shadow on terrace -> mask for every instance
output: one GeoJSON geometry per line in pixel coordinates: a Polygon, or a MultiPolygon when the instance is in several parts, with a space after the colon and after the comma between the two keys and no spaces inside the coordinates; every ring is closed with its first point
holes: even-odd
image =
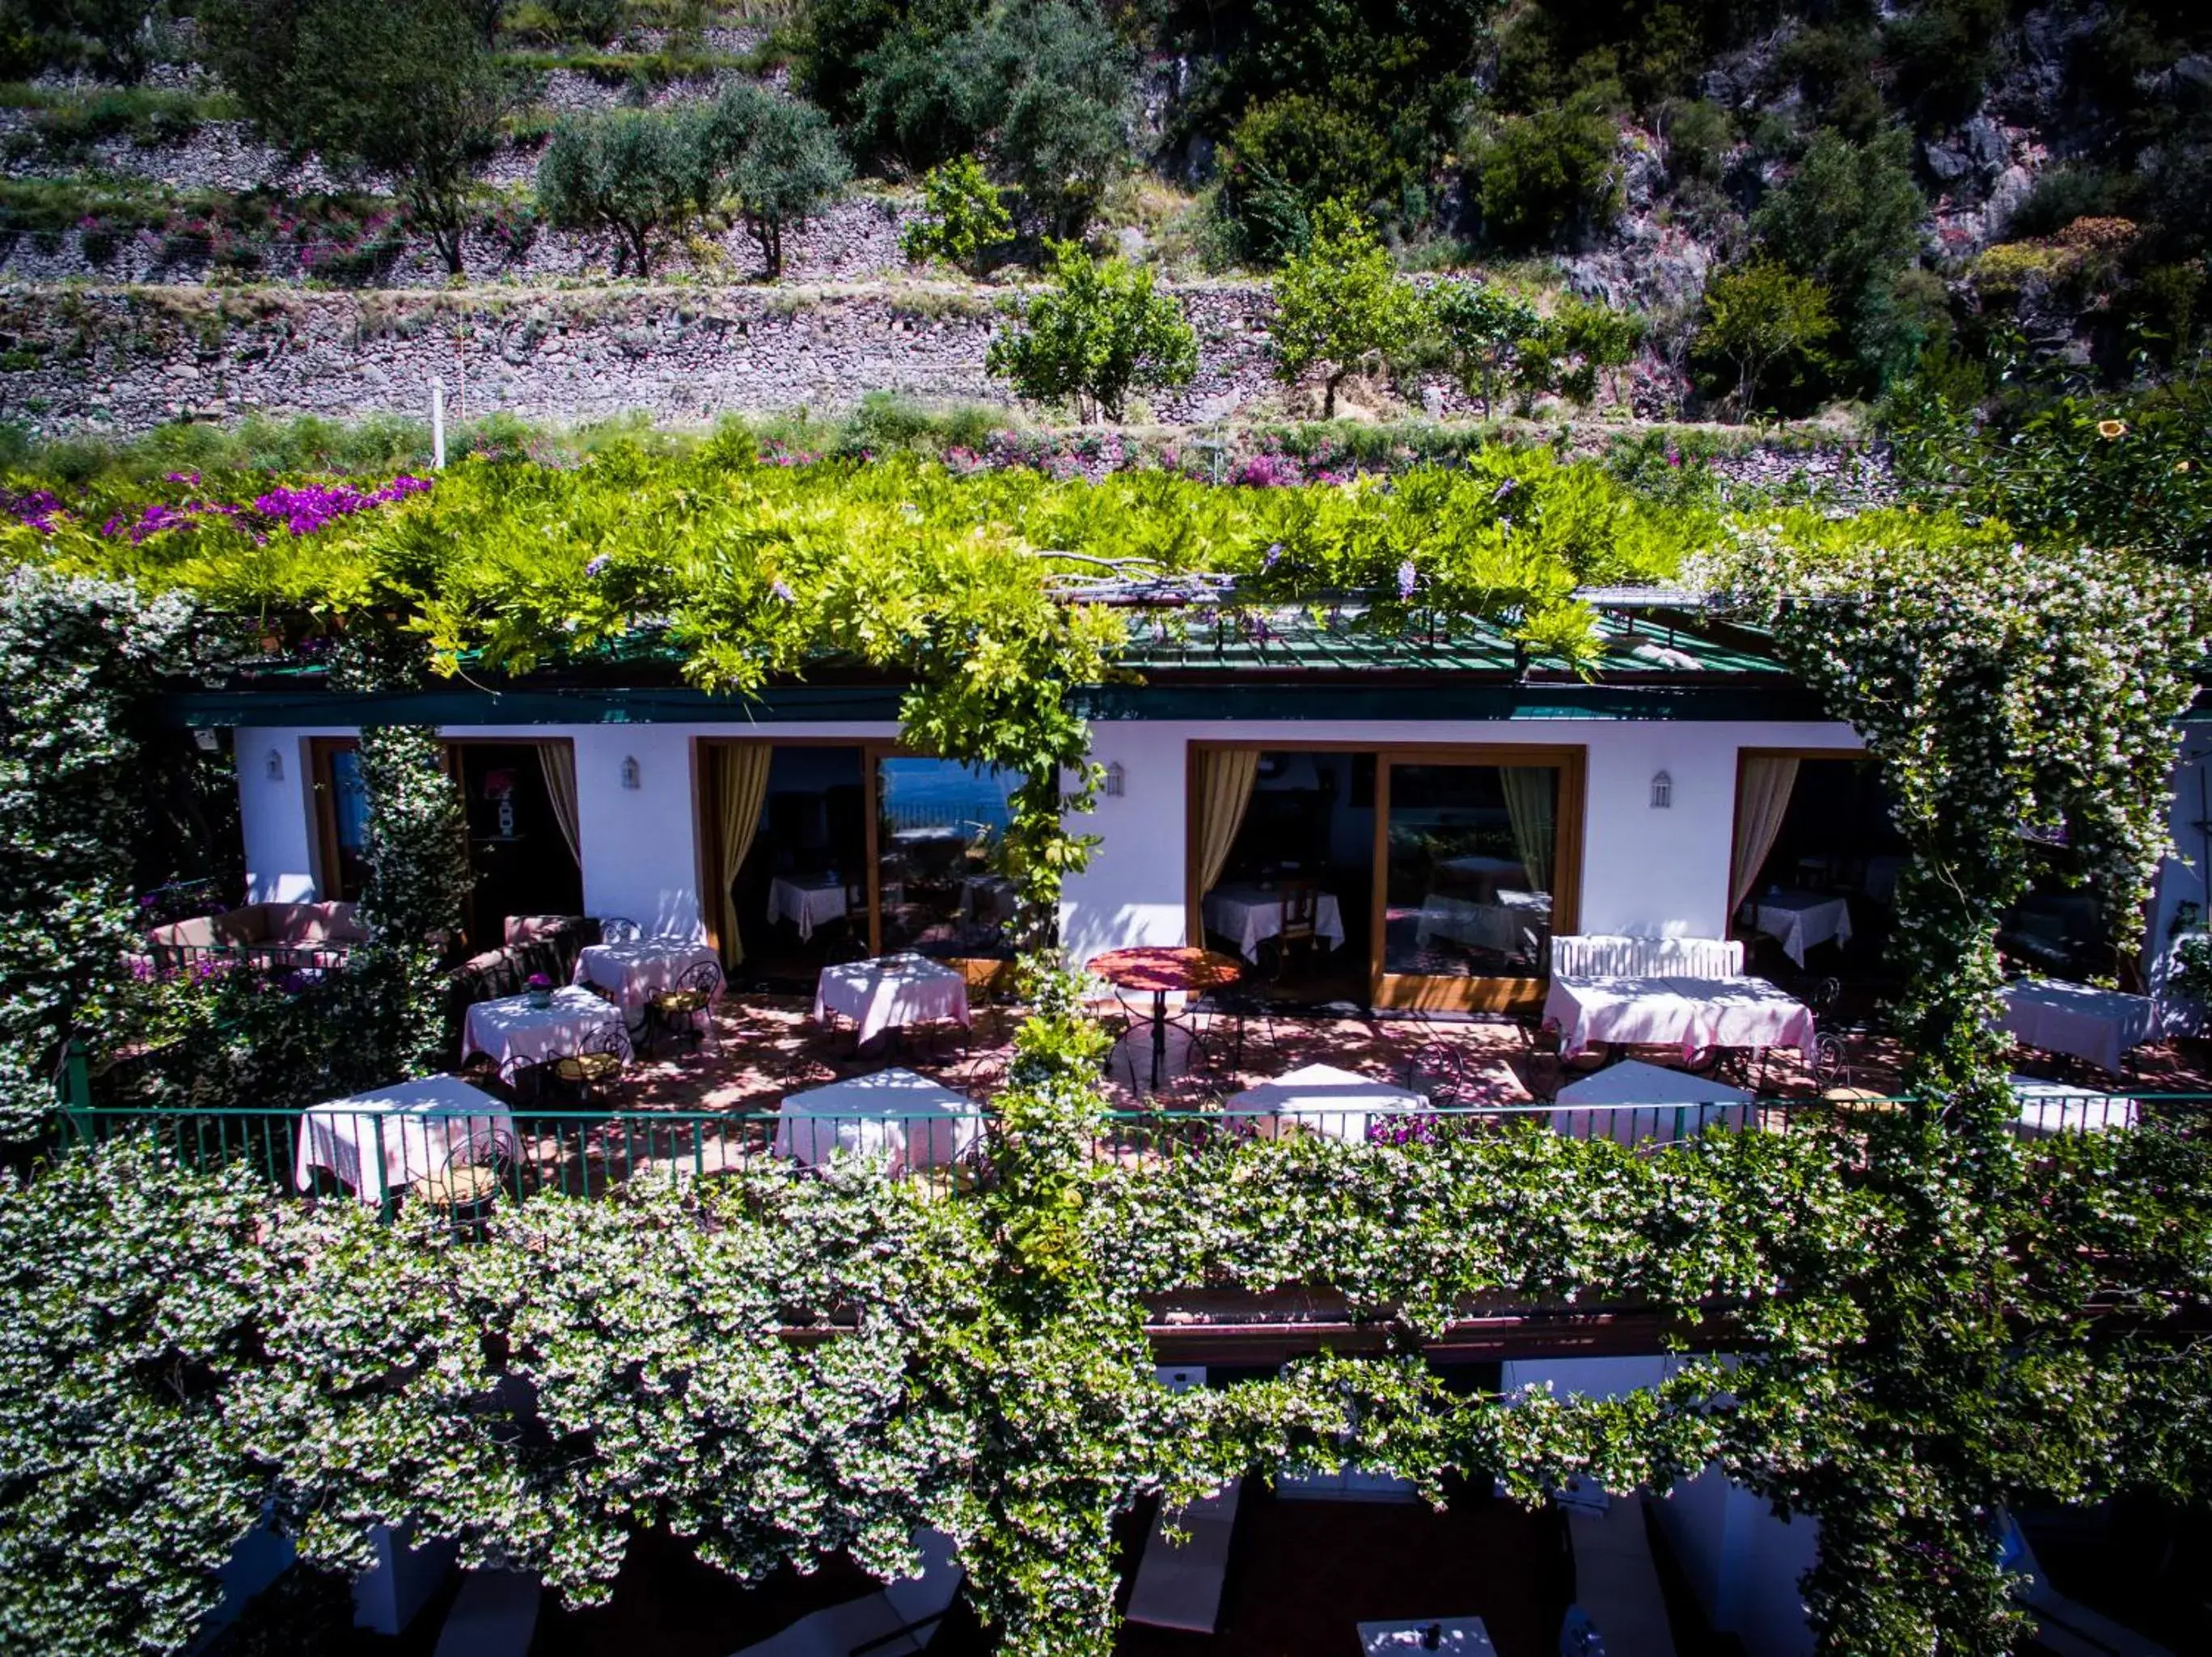
{"type": "MultiPolygon", "coordinates": [[[[243,1161],[288,1191],[377,1205],[425,1204],[465,1221],[503,1198],[544,1191],[593,1196],[648,1168],[693,1177],[779,1168],[799,1173],[842,1156],[865,1156],[941,1193],[970,1190],[990,1177],[996,1113],[1019,1019],[1002,962],[973,974],[911,956],[849,962],[827,970],[817,998],[723,991],[719,968],[681,961],[642,998],[581,980],[458,1006],[455,1069],[307,1109],[160,1110],[95,1102],[110,1089],[64,1086],[65,1132],[80,1142],[149,1126],[190,1165],[243,1161]]],[[[1542,1022],[1283,1009],[1198,997],[1155,1028],[1152,1009],[1099,985],[1096,1011],[1116,1037],[1104,1070],[1096,1155],[1127,1166],[1246,1138],[1305,1134],[1391,1143],[1528,1126],[1650,1149],[1713,1129],[1790,1132],[1898,1105],[1901,1055],[1869,1006],[1830,1005],[1813,1063],[1794,1050],[1707,1053],[1619,1046],[1566,1057],[1542,1022]]],[[[2017,1077],[2023,1136],[2197,1120],[2204,1111],[2206,1043],[2180,1041],[2139,1049],[2125,1079],[2017,1077]]]]}

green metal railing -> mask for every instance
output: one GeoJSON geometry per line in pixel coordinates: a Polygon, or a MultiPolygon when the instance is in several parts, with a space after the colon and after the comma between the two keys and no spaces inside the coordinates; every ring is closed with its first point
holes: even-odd
{"type": "MultiPolygon", "coordinates": [[[[648,1168],[693,1180],[774,1168],[799,1176],[846,1158],[872,1158],[890,1177],[922,1182],[942,1195],[987,1183],[1001,1126],[991,1112],[786,1113],[778,1111],[562,1110],[435,1108],[425,1110],[238,1108],[217,1111],[89,1105],[80,1071],[64,1071],[60,1121],[66,1141],[88,1145],[130,1133],[151,1132],[163,1157],[194,1169],[242,1164],[276,1187],[307,1195],[354,1199],[390,1212],[402,1199],[463,1210],[538,1193],[594,1197],[648,1168]]],[[[1537,1128],[1646,1150],[1717,1131],[1793,1132],[1863,1128],[1879,1114],[1923,1108],[1911,1099],[1808,1099],[1652,1105],[1546,1103],[1403,1109],[1297,1103],[1275,1111],[1216,1108],[1103,1112],[1091,1145],[1098,1162],[1125,1164],[1208,1153],[1243,1140],[1309,1134],[1350,1143],[1415,1144],[1537,1128]]],[[[2212,1095],[2102,1094],[2088,1090],[2022,1096],[2018,1128],[2025,1138],[2142,1126],[2191,1133],[2212,1127],[2212,1095]]]]}

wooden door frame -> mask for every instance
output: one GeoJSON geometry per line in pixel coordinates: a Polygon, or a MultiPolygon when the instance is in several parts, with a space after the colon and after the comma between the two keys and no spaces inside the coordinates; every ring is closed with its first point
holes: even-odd
{"type": "Polygon", "coordinates": [[[316,866],[314,872],[318,897],[324,901],[358,901],[360,894],[341,894],[342,855],[337,843],[332,756],[342,751],[359,751],[358,736],[341,737],[309,737],[303,739],[312,841],[316,866]]]}
{"type": "MultiPolygon", "coordinates": [[[[462,833],[465,859],[468,859],[471,878],[464,908],[464,932],[472,947],[495,948],[504,946],[504,937],[489,941],[482,935],[477,907],[476,874],[467,824],[467,806],[459,751],[467,748],[494,747],[540,747],[559,744],[569,747],[572,770],[575,769],[575,737],[521,735],[452,737],[439,735],[443,763],[457,790],[462,792],[462,833]]],[[[580,821],[578,828],[577,866],[580,909],[583,907],[582,833],[580,821]]],[[[581,779],[578,783],[580,809],[581,779]]]]}
{"type": "Polygon", "coordinates": [[[1795,746],[1739,746],[1736,756],[1729,821],[1729,862],[1722,935],[1725,938],[1744,938],[1747,944],[1755,934],[1755,928],[1748,932],[1739,927],[1736,916],[1739,905],[1735,899],[1739,872],[1736,850],[1743,799],[1743,786],[1747,761],[1754,759],[1788,759],[1860,762],[1871,759],[1864,748],[1855,750],[1795,746]]]}
{"type": "Polygon", "coordinates": [[[1504,1011],[1540,1001],[1546,978],[1458,978],[1385,972],[1390,769],[1401,763],[1547,767],[1561,773],[1555,823],[1553,904],[1553,930],[1571,932],[1578,922],[1585,841],[1588,748],[1586,744],[1432,741],[1405,742],[1340,739],[1192,739],[1186,745],[1184,872],[1187,939],[1203,944],[1202,892],[1199,889],[1200,824],[1197,809],[1199,762],[1203,754],[1224,751],[1346,753],[1375,757],[1375,829],[1370,854],[1370,897],[1367,947],[1370,1005],[1376,1008],[1504,1011]]]}
{"type": "Polygon", "coordinates": [[[694,737],[691,745],[692,792],[695,815],[696,873],[704,927],[709,944],[721,957],[725,944],[720,935],[720,895],[710,903],[707,895],[717,892],[713,871],[719,848],[719,826],[714,822],[706,783],[708,773],[707,756],[711,749],[750,744],[773,748],[853,749],[860,755],[863,795],[868,953],[872,959],[882,950],[878,814],[879,799],[878,761],[886,756],[942,757],[914,754],[897,737],[717,736],[694,737]]]}

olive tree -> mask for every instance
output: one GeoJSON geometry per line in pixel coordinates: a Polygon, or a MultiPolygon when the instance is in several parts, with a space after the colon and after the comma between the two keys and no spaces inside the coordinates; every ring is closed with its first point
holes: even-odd
{"type": "Polygon", "coordinates": [[[836,197],[850,177],[850,168],[826,116],[815,106],[745,83],[726,91],[707,119],[704,141],[710,191],[733,202],[750,234],[758,246],[771,280],[783,273],[785,230],[802,225],[836,197]]]}
{"type": "Polygon", "coordinates": [[[538,167],[535,187],[541,213],[556,228],[611,233],[617,240],[616,275],[629,263],[640,276],[649,275],[654,245],[697,219],[715,191],[699,118],[679,111],[623,109],[595,115],[564,118],[556,124],[538,167]]]}

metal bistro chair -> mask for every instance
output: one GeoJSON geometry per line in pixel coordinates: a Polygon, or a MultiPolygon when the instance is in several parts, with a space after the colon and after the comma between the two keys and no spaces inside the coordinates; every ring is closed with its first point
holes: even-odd
{"type": "Polygon", "coordinates": [[[518,1159],[515,1141],[505,1125],[469,1118],[459,1139],[450,1146],[441,1170],[416,1182],[414,1192],[418,1199],[444,1214],[457,1229],[481,1224],[503,1189],[514,1189],[518,1159]]]}
{"type": "Polygon", "coordinates": [[[696,1052],[708,1036],[712,1003],[723,981],[720,968],[712,962],[700,961],[687,968],[678,976],[675,986],[653,996],[647,1004],[646,1033],[648,1044],[656,1044],[664,1037],[673,1042],[688,1041],[696,1052]]]}
{"type": "Polygon", "coordinates": [[[583,1038],[575,1052],[556,1059],[551,1066],[553,1079],[560,1093],[586,1105],[607,1100],[621,1083],[627,1055],[628,1040],[620,1029],[611,1026],[599,1029],[583,1038]]]}
{"type": "Polygon", "coordinates": [[[609,916],[599,919],[600,942],[609,944],[636,941],[642,936],[641,929],[635,920],[621,916],[609,916]]]}

